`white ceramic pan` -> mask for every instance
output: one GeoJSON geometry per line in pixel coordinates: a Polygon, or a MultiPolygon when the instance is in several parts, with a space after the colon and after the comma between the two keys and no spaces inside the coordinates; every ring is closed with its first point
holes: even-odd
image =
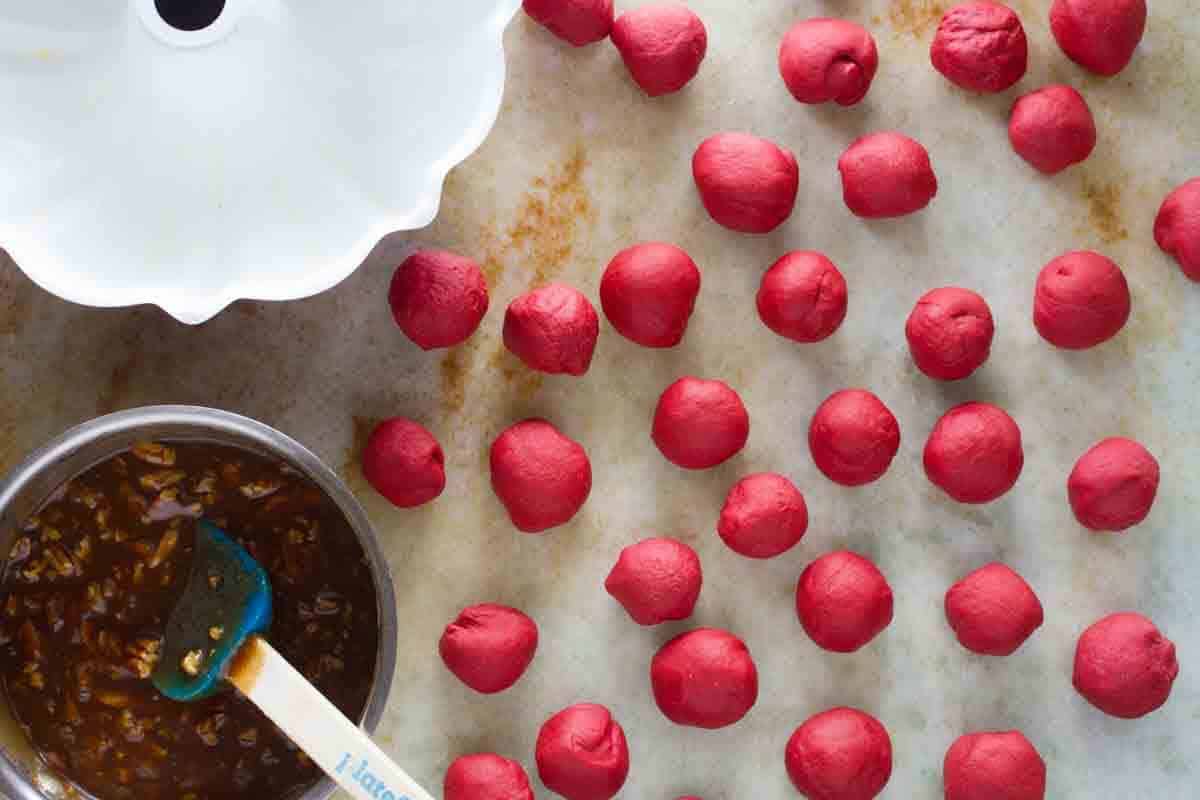
{"type": "Polygon", "coordinates": [[[157,305],[185,323],[201,323],[238,298],[286,300],[318,293],[348,277],[385,233],[422,227],[436,216],[444,175],[480,145],[497,117],[504,83],[503,31],[520,0],[440,0],[435,3],[376,0],[213,0],[213,23],[192,31],[173,27],[160,12],[171,0],[0,0],[0,243],[35,283],[68,300],[94,306],[157,305]]]}

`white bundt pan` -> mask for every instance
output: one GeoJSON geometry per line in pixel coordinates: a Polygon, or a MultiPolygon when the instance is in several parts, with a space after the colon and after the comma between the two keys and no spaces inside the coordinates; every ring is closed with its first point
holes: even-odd
{"type": "Polygon", "coordinates": [[[107,307],[154,303],[185,324],[203,323],[236,299],[289,300],[320,293],[348,277],[385,234],[423,227],[436,217],[444,176],[482,143],[498,115],[505,75],[502,35],[520,0],[212,0],[212,23],[191,31],[167,23],[172,5],[194,12],[206,0],[0,0],[0,244],[42,288],[78,304],[107,307]]]}

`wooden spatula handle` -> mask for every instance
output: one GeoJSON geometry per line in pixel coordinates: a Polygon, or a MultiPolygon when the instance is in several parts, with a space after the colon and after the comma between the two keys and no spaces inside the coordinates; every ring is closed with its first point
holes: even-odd
{"type": "Polygon", "coordinates": [[[357,800],[435,800],[375,745],[363,730],[348,719],[261,637],[253,636],[242,646],[230,669],[229,680],[273,721],[328,775],[357,800]]]}

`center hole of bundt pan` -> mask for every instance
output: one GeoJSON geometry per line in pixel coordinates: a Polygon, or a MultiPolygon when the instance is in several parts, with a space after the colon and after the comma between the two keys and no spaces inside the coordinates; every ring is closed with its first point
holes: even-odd
{"type": "Polygon", "coordinates": [[[219,18],[225,7],[227,0],[155,0],[155,8],[164,21],[173,28],[184,31],[198,31],[207,28],[219,18]]]}

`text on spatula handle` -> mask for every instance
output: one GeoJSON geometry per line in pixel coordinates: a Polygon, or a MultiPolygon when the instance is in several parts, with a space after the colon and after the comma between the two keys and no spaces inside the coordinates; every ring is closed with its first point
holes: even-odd
{"type": "MultiPolygon", "coordinates": [[[[372,773],[366,759],[361,759],[358,765],[350,775],[351,779],[356,782],[378,800],[413,800],[408,794],[397,794],[390,789],[383,780],[372,773]]],[[[345,753],[337,768],[338,775],[345,774],[352,760],[352,754],[345,753]]]]}

